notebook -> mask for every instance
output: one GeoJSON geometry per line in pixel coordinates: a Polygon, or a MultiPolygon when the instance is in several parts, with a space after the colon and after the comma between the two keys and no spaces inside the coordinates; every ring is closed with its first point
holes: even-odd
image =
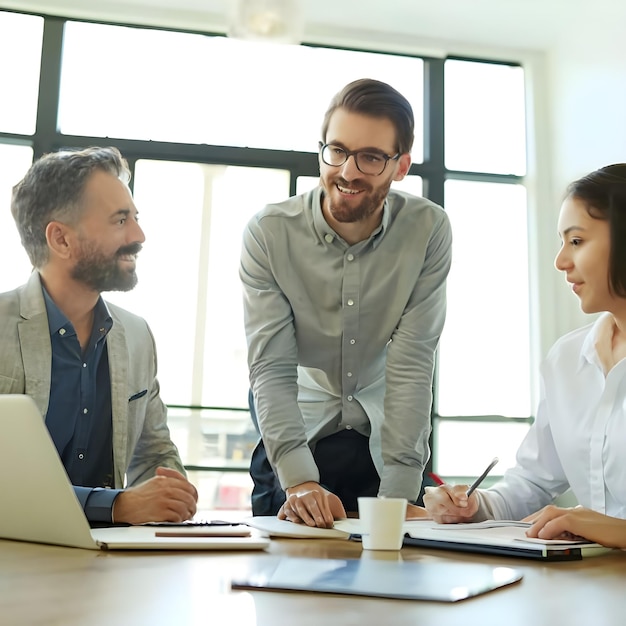
{"type": "Polygon", "coordinates": [[[531,524],[519,521],[503,520],[489,520],[484,522],[461,524],[442,524],[426,523],[410,529],[404,539],[404,545],[429,548],[439,548],[460,551],[527,558],[546,561],[564,561],[579,560],[585,557],[608,553],[610,549],[595,543],[584,540],[547,540],[528,538],[524,532],[531,524]]]}
{"type": "Polygon", "coordinates": [[[251,564],[246,574],[231,580],[231,588],[238,589],[305,591],[399,599],[456,602],[518,582],[522,579],[522,573],[509,567],[494,567],[482,564],[421,561],[403,561],[399,558],[394,561],[365,558],[357,559],[290,558],[268,558],[251,564]]]}
{"type": "MultiPolygon", "coordinates": [[[[426,517],[406,521],[403,528],[405,534],[403,546],[445,549],[449,550],[528,558],[546,561],[560,561],[579,560],[584,557],[603,554],[611,549],[583,540],[547,540],[526,538],[525,531],[531,524],[524,522],[505,520],[466,524],[438,524],[426,517]]],[[[360,539],[360,520],[351,518],[335,521],[334,527],[330,529],[317,528],[290,522],[273,517],[260,516],[245,519],[246,523],[271,537],[283,537],[321,539],[360,539]]]]}
{"type": "Polygon", "coordinates": [[[251,534],[248,527],[228,526],[126,526],[92,529],[87,521],[43,420],[33,400],[27,395],[0,395],[0,496],[2,500],[2,509],[0,513],[0,538],[91,549],[112,550],[254,550],[266,548],[269,544],[268,539],[251,534]]]}

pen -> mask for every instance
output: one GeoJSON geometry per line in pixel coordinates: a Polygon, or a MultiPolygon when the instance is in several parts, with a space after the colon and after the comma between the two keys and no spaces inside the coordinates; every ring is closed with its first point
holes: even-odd
{"type": "Polygon", "coordinates": [[[473,482],[466,492],[466,496],[469,497],[482,482],[491,470],[499,461],[498,457],[494,457],[490,463],[480,476],[473,482]]]}
{"type": "Polygon", "coordinates": [[[438,487],[442,485],[445,484],[445,483],[442,478],[435,473],[429,471],[428,475],[438,487]]]}

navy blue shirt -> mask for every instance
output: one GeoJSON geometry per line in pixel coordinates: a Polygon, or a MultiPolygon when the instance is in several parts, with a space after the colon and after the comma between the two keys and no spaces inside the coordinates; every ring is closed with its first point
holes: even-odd
{"type": "Polygon", "coordinates": [[[90,493],[85,506],[85,513],[90,521],[110,522],[113,502],[119,491],[111,489],[114,485],[113,468],[111,389],[106,337],[113,324],[109,311],[101,297],[94,308],[93,330],[86,348],[82,350],[74,327],[43,288],[44,299],[47,310],[52,350],[52,363],[50,397],[45,422],[73,486],[98,488],[90,493]]]}

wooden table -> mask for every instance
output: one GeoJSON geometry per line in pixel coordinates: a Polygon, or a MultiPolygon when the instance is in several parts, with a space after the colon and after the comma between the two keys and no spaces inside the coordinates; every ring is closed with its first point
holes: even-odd
{"type": "Polygon", "coordinates": [[[345,540],[273,540],[268,551],[238,553],[126,552],[101,552],[0,540],[0,625],[5,626],[194,626],[203,624],[242,626],[376,625],[463,626],[621,626],[626,623],[626,552],[616,552],[575,562],[539,563],[522,559],[472,555],[445,551],[403,548],[401,559],[447,562],[470,561],[517,568],[525,574],[521,583],[454,604],[291,592],[235,591],[230,589],[231,577],[242,574],[256,560],[276,555],[322,558],[362,558],[361,544],[345,540]]]}

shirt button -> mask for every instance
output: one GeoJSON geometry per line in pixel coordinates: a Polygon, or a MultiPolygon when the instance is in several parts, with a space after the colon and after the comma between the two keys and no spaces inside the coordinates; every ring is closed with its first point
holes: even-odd
{"type": "Polygon", "coordinates": [[[349,299],[347,302],[348,306],[353,306],[354,302],[352,299],[349,299]]]}
{"type": "Polygon", "coordinates": [[[83,453],[79,453],[81,454],[78,454],[78,458],[81,460],[85,459],[84,458],[84,454],[83,453]]]}
{"type": "Polygon", "coordinates": [[[326,234],[324,238],[327,243],[332,243],[334,239],[333,235],[329,234],[326,234]]]}
{"type": "Polygon", "coordinates": [[[352,375],[352,372],[347,372],[347,377],[352,377],[353,373],[352,375]]]}
{"type": "Polygon", "coordinates": [[[86,408],[84,408],[83,411],[84,414],[87,414],[88,413],[88,409],[86,408]]]}
{"type": "Polygon", "coordinates": [[[66,332],[67,331],[63,328],[62,328],[58,331],[61,336],[63,336],[66,332]]]}
{"type": "Polygon", "coordinates": [[[83,365],[83,368],[85,368],[87,367],[86,363],[83,363],[82,367],[83,365]]]}
{"type": "Polygon", "coordinates": [[[348,425],[346,426],[346,430],[352,430],[352,426],[348,425]]]}
{"type": "Polygon", "coordinates": [[[349,261],[353,261],[354,259],[354,255],[350,253],[350,254],[347,255],[347,260],[349,261]]]}
{"type": "Polygon", "coordinates": [[[356,341],[355,339],[351,339],[350,342],[351,345],[353,345],[357,342],[356,341]]]}
{"type": "Polygon", "coordinates": [[[353,396],[352,395],[348,395],[350,396],[347,396],[347,400],[351,402],[353,400],[353,396]]]}

